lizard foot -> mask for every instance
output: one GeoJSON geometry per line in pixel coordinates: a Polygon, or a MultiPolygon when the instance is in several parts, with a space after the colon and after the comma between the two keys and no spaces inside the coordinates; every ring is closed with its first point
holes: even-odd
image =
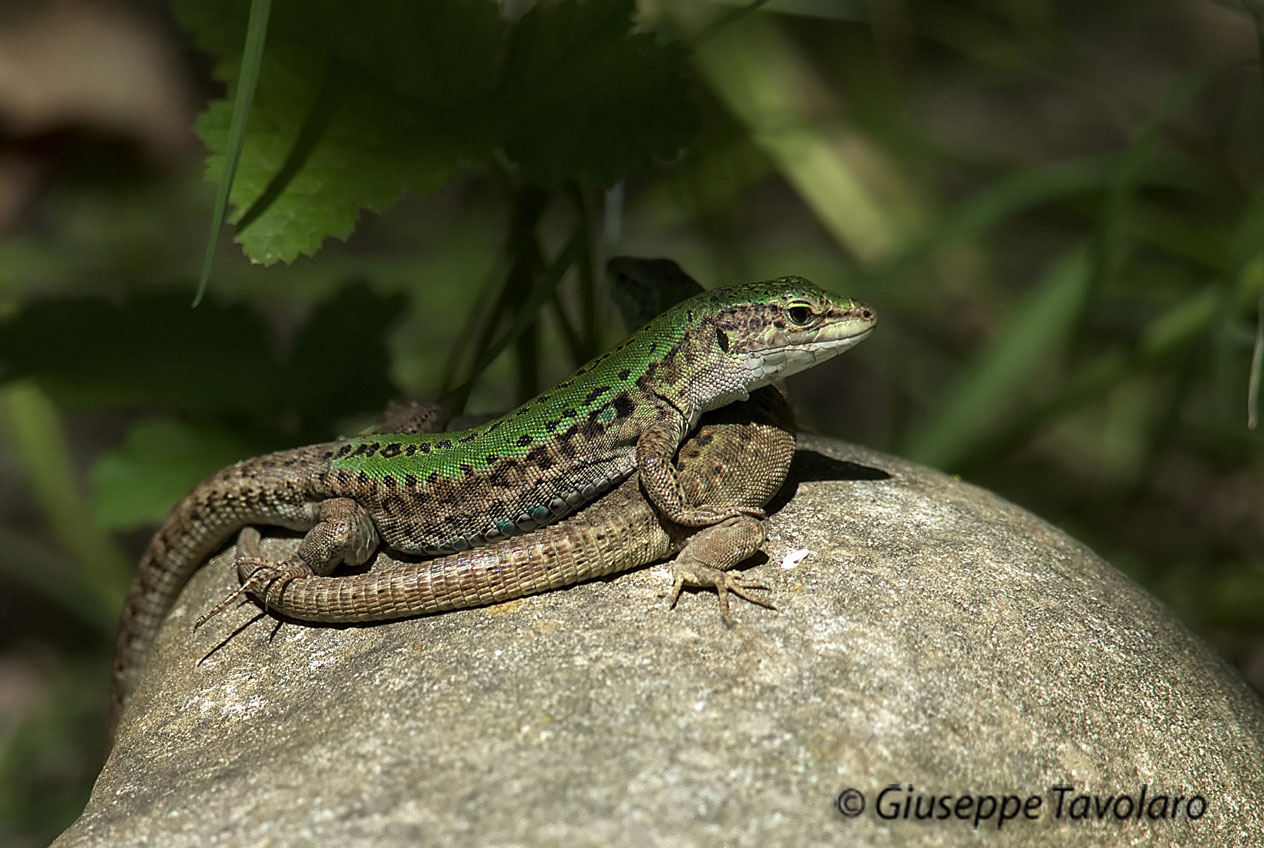
{"type": "Polygon", "coordinates": [[[278,564],[261,556],[259,530],[249,526],[242,529],[238,537],[237,572],[243,585],[197,620],[194,626],[199,627],[241,597],[248,595],[257,600],[267,611],[270,599],[279,597],[285,586],[295,579],[327,574],[340,564],[359,565],[365,563],[377,548],[379,541],[377,530],[363,507],[351,498],[332,498],[319,502],[319,520],[307,533],[292,556],[278,564]]]}
{"type": "Polygon", "coordinates": [[[754,590],[767,590],[770,588],[727,570],[754,553],[766,538],[762,523],[748,515],[740,515],[713,526],[704,528],[691,537],[673,564],[674,582],[670,604],[673,609],[685,585],[715,588],[725,625],[733,626],[728,597],[729,593],[765,608],[776,609],[771,602],[748,593],[754,590]]]}
{"type": "Polygon", "coordinates": [[[733,626],[728,598],[729,592],[749,602],[775,611],[775,606],[769,600],[748,594],[750,590],[771,590],[768,586],[748,579],[741,575],[734,574],[707,566],[695,565],[682,568],[677,564],[673,564],[675,581],[669,608],[674,608],[685,585],[714,588],[717,593],[722,618],[726,625],[733,626]]]}
{"type": "Polygon", "coordinates": [[[258,530],[252,527],[242,529],[238,539],[238,554],[235,561],[241,585],[198,619],[194,624],[195,630],[226,609],[236,601],[247,595],[261,601],[266,612],[269,597],[277,597],[292,580],[312,576],[312,569],[300,560],[294,559],[276,563],[261,556],[259,545],[260,537],[258,530]]]}

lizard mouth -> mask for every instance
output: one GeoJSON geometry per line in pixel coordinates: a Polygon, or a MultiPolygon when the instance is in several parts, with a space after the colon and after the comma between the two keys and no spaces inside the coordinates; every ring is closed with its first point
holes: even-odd
{"type": "Polygon", "coordinates": [[[829,359],[851,348],[867,337],[875,327],[871,325],[859,329],[846,335],[798,343],[792,343],[751,354],[746,358],[745,365],[750,371],[758,373],[756,379],[765,385],[773,380],[791,376],[829,359]]]}

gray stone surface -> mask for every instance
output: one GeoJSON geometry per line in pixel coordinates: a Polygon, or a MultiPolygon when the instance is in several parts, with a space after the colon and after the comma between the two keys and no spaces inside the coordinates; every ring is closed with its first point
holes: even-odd
{"type": "Polygon", "coordinates": [[[982,490],[892,457],[827,440],[803,438],[789,490],[771,521],[770,559],[752,572],[773,587],[777,613],[741,604],[733,629],[722,625],[713,595],[688,593],[674,612],[667,609],[668,571],[658,567],[490,608],[365,627],[281,626],[243,606],[191,634],[191,622],[236,582],[225,557],[198,574],[169,620],[86,811],[56,845],[480,845],[1058,845],[1260,845],[1264,822],[1264,709],[1241,678],[1141,589],[1056,529],[982,490]],[[935,812],[952,812],[961,796],[1039,796],[1034,818],[968,820],[887,820],[876,814],[878,795],[889,784],[914,787],[893,797],[954,796],[935,812]],[[1118,820],[1145,788],[1147,813],[1155,795],[1205,798],[1202,817],[1183,800],[1177,818],[1118,820]],[[864,794],[866,809],[854,819],[839,814],[835,800],[850,787],[864,794]],[[782,567],[792,551],[809,552],[795,568],[782,567]],[[1099,821],[1092,795],[1112,806],[1099,821]],[[1066,786],[1060,819],[1056,786],[1066,786]],[[1069,817],[1087,805],[1089,819],[1069,817]]]}

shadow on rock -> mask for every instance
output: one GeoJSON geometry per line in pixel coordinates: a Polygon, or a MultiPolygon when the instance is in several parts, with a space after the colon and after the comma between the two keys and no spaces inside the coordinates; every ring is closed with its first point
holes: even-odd
{"type": "Polygon", "coordinates": [[[771,514],[777,512],[796,494],[799,484],[803,482],[834,481],[883,481],[891,479],[891,474],[882,469],[853,462],[834,458],[814,450],[800,448],[795,453],[785,485],[767,505],[767,512],[771,514]]]}

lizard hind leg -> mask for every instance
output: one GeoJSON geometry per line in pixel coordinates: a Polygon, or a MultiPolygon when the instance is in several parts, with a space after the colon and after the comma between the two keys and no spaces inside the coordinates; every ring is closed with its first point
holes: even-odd
{"type": "Polygon", "coordinates": [[[674,607],[685,585],[715,588],[723,620],[727,625],[733,626],[727,595],[731,593],[752,603],[771,609],[776,608],[766,600],[747,594],[751,590],[769,588],[737,574],[729,573],[730,569],[756,552],[767,538],[763,523],[749,516],[737,516],[703,529],[693,534],[672,564],[674,581],[670,606],[674,607]]]}
{"type": "Polygon", "coordinates": [[[645,494],[663,516],[675,523],[688,527],[703,527],[720,524],[734,518],[747,517],[757,521],[767,516],[762,508],[742,505],[695,505],[690,503],[682,485],[674,459],[685,434],[679,421],[651,426],[641,433],[636,444],[636,459],[639,478],[645,494]]]}
{"type": "Polygon", "coordinates": [[[241,586],[197,620],[194,626],[198,627],[225,609],[238,598],[249,595],[268,607],[270,599],[279,598],[285,587],[294,580],[327,575],[340,564],[360,565],[366,562],[378,548],[380,540],[375,526],[365,510],[351,498],[333,498],[321,502],[318,522],[307,533],[293,555],[279,562],[263,557],[259,546],[260,534],[254,527],[243,528],[239,536],[236,564],[241,586]]]}

